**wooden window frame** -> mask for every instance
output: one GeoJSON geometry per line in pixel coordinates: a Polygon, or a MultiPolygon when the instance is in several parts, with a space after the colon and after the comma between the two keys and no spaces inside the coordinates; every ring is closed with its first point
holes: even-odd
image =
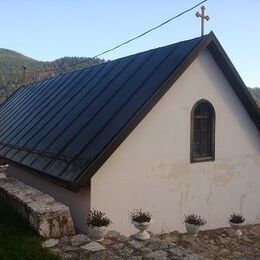
{"type": "Polygon", "coordinates": [[[216,115],[215,110],[213,106],[209,101],[205,99],[201,99],[194,104],[192,109],[191,112],[191,117],[190,122],[191,120],[190,139],[190,161],[191,163],[202,162],[214,161],[215,159],[215,131],[216,119],[216,115]],[[194,157],[193,148],[194,128],[194,112],[198,105],[202,103],[206,103],[211,109],[212,113],[212,124],[211,143],[211,156],[203,157],[197,157],[199,158],[194,157]]]}

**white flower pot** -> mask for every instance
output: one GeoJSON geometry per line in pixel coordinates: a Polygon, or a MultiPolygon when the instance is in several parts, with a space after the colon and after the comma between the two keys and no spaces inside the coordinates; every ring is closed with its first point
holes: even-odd
{"type": "Polygon", "coordinates": [[[98,241],[102,241],[104,238],[107,232],[107,227],[103,226],[99,227],[95,226],[93,226],[92,225],[87,227],[87,233],[89,237],[93,240],[98,241]]]}
{"type": "Polygon", "coordinates": [[[194,235],[192,236],[197,236],[197,235],[199,231],[201,226],[196,225],[185,222],[185,226],[188,233],[194,235]]]}
{"type": "Polygon", "coordinates": [[[136,239],[141,240],[146,240],[150,239],[150,234],[146,231],[149,227],[152,222],[153,224],[153,220],[152,219],[148,222],[140,222],[132,221],[132,222],[135,227],[135,228],[139,230],[139,232],[134,235],[136,239]]]}
{"type": "Polygon", "coordinates": [[[238,237],[242,236],[242,234],[241,230],[240,230],[244,223],[245,222],[241,223],[233,223],[229,221],[229,223],[231,227],[235,232],[238,237]]]}

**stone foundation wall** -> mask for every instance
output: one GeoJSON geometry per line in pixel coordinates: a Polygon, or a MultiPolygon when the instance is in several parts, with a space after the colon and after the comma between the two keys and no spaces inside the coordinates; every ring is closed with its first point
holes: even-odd
{"type": "Polygon", "coordinates": [[[0,180],[0,197],[8,201],[30,224],[41,236],[48,238],[57,238],[63,236],[69,236],[75,234],[73,223],[70,212],[68,207],[57,201],[52,197],[37,190],[32,187],[21,182],[11,177],[5,177],[3,173],[1,173],[0,180]]]}
{"type": "Polygon", "coordinates": [[[77,193],[50,182],[44,178],[43,178],[14,166],[15,165],[10,165],[7,171],[7,175],[16,179],[44,193],[49,195],[69,208],[74,225],[76,231],[83,233],[87,232],[86,220],[90,207],[91,209],[90,200],[90,185],[83,186],[77,193]]]}

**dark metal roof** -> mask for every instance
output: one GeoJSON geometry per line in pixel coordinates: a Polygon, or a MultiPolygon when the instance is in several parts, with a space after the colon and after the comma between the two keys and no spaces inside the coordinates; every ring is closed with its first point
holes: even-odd
{"type": "Polygon", "coordinates": [[[73,189],[85,184],[134,128],[158,101],[197,56],[201,50],[207,47],[212,53],[240,99],[245,106],[251,117],[259,129],[259,111],[243,83],[212,32],[209,35],[178,43],[122,58],[79,71],[68,73],[58,77],[26,86],[21,88],[4,103],[0,106],[0,156],[12,163],[26,168],[66,187],[73,189]]]}

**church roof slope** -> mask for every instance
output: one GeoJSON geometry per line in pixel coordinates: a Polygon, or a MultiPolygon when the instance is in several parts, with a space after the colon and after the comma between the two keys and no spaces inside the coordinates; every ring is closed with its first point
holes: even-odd
{"type": "Polygon", "coordinates": [[[65,74],[42,82],[34,83],[20,89],[0,106],[0,156],[10,162],[45,177],[54,182],[71,189],[76,189],[87,183],[94,174],[165,93],[204,48],[208,48],[219,65],[244,106],[259,129],[259,110],[213,33],[209,35],[181,42],[129,56],[85,69],[65,74]]]}

